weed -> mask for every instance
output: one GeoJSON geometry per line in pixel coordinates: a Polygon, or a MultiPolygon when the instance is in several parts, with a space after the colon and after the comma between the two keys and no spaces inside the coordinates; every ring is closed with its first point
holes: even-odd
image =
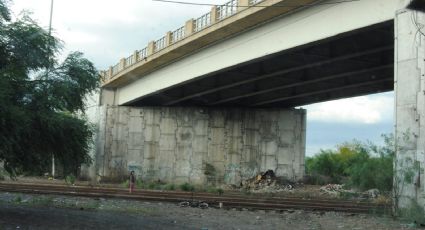
{"type": "Polygon", "coordinates": [[[164,186],[164,190],[175,190],[176,188],[175,184],[167,184],[164,186]]]}
{"type": "Polygon", "coordinates": [[[15,203],[21,203],[22,201],[22,200],[21,196],[19,196],[15,197],[16,198],[12,201],[15,203]]]}
{"type": "Polygon", "coordinates": [[[89,202],[81,204],[80,207],[81,208],[83,208],[87,210],[96,210],[100,207],[100,203],[97,201],[89,201],[89,202]]]}
{"type": "Polygon", "coordinates": [[[225,191],[221,188],[211,187],[207,187],[206,192],[211,193],[218,193],[216,194],[222,195],[224,192],[225,191]]]}
{"type": "Polygon", "coordinates": [[[68,184],[73,185],[75,184],[76,178],[74,175],[70,174],[71,175],[66,176],[65,180],[68,184]]]}
{"type": "Polygon", "coordinates": [[[124,188],[129,188],[129,180],[127,180],[125,181],[120,185],[124,188]]]}
{"type": "Polygon", "coordinates": [[[135,184],[136,188],[141,188],[139,189],[143,188],[144,183],[143,182],[141,179],[137,179],[136,182],[136,186],[135,184]]]}
{"type": "Polygon", "coordinates": [[[47,206],[49,206],[53,204],[53,198],[48,196],[41,196],[37,197],[33,197],[32,202],[30,202],[34,205],[47,206]]]}
{"type": "Polygon", "coordinates": [[[4,176],[5,172],[4,174],[3,169],[0,168],[0,181],[6,180],[5,179],[5,174],[4,176]]]}
{"type": "Polygon", "coordinates": [[[153,182],[149,182],[147,185],[147,188],[150,189],[155,189],[157,187],[157,183],[153,182]]]}
{"type": "Polygon", "coordinates": [[[222,188],[218,188],[217,191],[218,194],[221,195],[225,192],[224,191],[222,188]]]}
{"type": "Polygon", "coordinates": [[[180,189],[184,191],[194,191],[195,187],[192,185],[186,182],[187,183],[184,183],[180,185],[180,189]]]}

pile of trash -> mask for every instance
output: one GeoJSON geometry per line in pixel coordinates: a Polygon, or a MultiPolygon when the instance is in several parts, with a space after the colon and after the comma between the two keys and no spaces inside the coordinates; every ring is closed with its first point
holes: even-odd
{"type": "Polygon", "coordinates": [[[294,189],[294,184],[287,181],[285,182],[287,183],[282,183],[282,178],[276,177],[276,176],[273,170],[268,170],[268,171],[260,173],[254,177],[241,182],[241,185],[242,189],[254,192],[263,193],[272,193],[286,191],[290,191],[294,189]]]}
{"type": "Polygon", "coordinates": [[[333,196],[339,196],[343,195],[347,196],[348,195],[352,197],[355,197],[367,199],[375,199],[379,197],[381,192],[377,189],[371,189],[364,192],[360,192],[350,189],[351,190],[344,189],[344,185],[338,184],[328,184],[326,185],[321,187],[320,190],[322,194],[325,194],[333,196]]]}

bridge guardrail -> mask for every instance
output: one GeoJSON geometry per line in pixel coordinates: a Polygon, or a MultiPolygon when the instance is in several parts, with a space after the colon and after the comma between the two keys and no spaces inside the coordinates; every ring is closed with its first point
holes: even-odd
{"type": "Polygon", "coordinates": [[[222,5],[217,7],[217,16],[218,20],[222,20],[236,13],[237,11],[238,4],[237,0],[232,0],[222,5]]]}
{"type": "Polygon", "coordinates": [[[195,20],[195,26],[194,31],[196,32],[200,31],[205,28],[211,25],[211,12],[207,12],[209,13],[203,15],[195,20]]]}
{"type": "Polygon", "coordinates": [[[150,45],[140,50],[134,52],[134,54],[126,58],[124,58],[117,64],[104,71],[99,71],[103,82],[107,82],[109,80],[114,78],[118,73],[131,66],[145,59],[149,56],[162,50],[167,47],[176,43],[191,35],[192,34],[203,30],[217,22],[225,19],[237,13],[239,9],[238,6],[242,6],[240,2],[247,2],[249,5],[243,5],[245,8],[259,3],[265,0],[250,0],[246,1],[242,0],[231,0],[224,4],[213,7],[211,11],[196,19],[192,19],[191,25],[191,29],[186,28],[188,24],[177,29],[172,32],[168,32],[167,35],[151,43],[152,43],[153,47],[149,49],[150,45]]]}
{"type": "Polygon", "coordinates": [[[185,37],[185,27],[183,26],[178,29],[172,32],[171,38],[172,40],[171,39],[171,44],[173,44],[181,40],[185,37]]]}

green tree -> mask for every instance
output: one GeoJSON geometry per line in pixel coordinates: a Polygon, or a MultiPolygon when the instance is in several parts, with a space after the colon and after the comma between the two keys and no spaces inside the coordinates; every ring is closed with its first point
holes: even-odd
{"type": "Polygon", "coordinates": [[[328,182],[337,183],[345,183],[350,186],[364,190],[366,189],[377,188],[381,190],[390,191],[393,184],[393,177],[394,143],[394,139],[393,135],[383,135],[385,143],[382,147],[369,142],[363,143],[358,141],[348,142],[338,145],[335,150],[321,150],[320,153],[313,157],[306,158],[306,173],[311,176],[315,182],[320,184],[328,182]],[[330,181],[323,181],[324,176],[330,178],[330,181]]]}
{"type": "Polygon", "coordinates": [[[73,52],[61,63],[57,63],[57,56],[61,48],[61,42],[42,28],[26,14],[12,20],[8,6],[8,1],[0,0],[0,161],[4,162],[5,169],[13,175],[25,172],[39,173],[48,169],[52,155],[61,163],[65,174],[76,174],[79,166],[83,163],[91,163],[88,154],[92,132],[90,124],[83,118],[84,100],[86,95],[99,87],[99,76],[92,63],[79,52],[73,52]]]}

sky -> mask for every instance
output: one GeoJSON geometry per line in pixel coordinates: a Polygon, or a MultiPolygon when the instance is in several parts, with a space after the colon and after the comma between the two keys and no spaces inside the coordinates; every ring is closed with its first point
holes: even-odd
{"type": "MultiPolygon", "coordinates": [[[[209,6],[195,6],[174,4],[145,0],[54,0],[52,24],[53,34],[64,42],[64,47],[61,58],[71,51],[82,51],[86,57],[92,61],[99,70],[103,70],[117,63],[119,59],[131,55],[134,51],[145,47],[149,41],[155,40],[165,35],[166,31],[172,31],[182,26],[189,18],[197,18],[210,10],[209,6]]],[[[385,93],[340,100],[304,106],[302,108],[307,109],[307,132],[306,155],[311,156],[323,149],[333,148],[338,144],[355,139],[362,141],[368,140],[378,143],[382,143],[381,134],[393,132],[394,101],[394,93],[385,93]]],[[[14,16],[18,17],[23,9],[32,12],[32,17],[43,27],[47,29],[49,24],[50,0],[14,0],[11,5],[14,16]]],[[[211,3],[220,4],[226,2],[222,0],[210,0],[211,3]]],[[[205,3],[205,0],[191,0],[191,2],[205,3]]]]}

